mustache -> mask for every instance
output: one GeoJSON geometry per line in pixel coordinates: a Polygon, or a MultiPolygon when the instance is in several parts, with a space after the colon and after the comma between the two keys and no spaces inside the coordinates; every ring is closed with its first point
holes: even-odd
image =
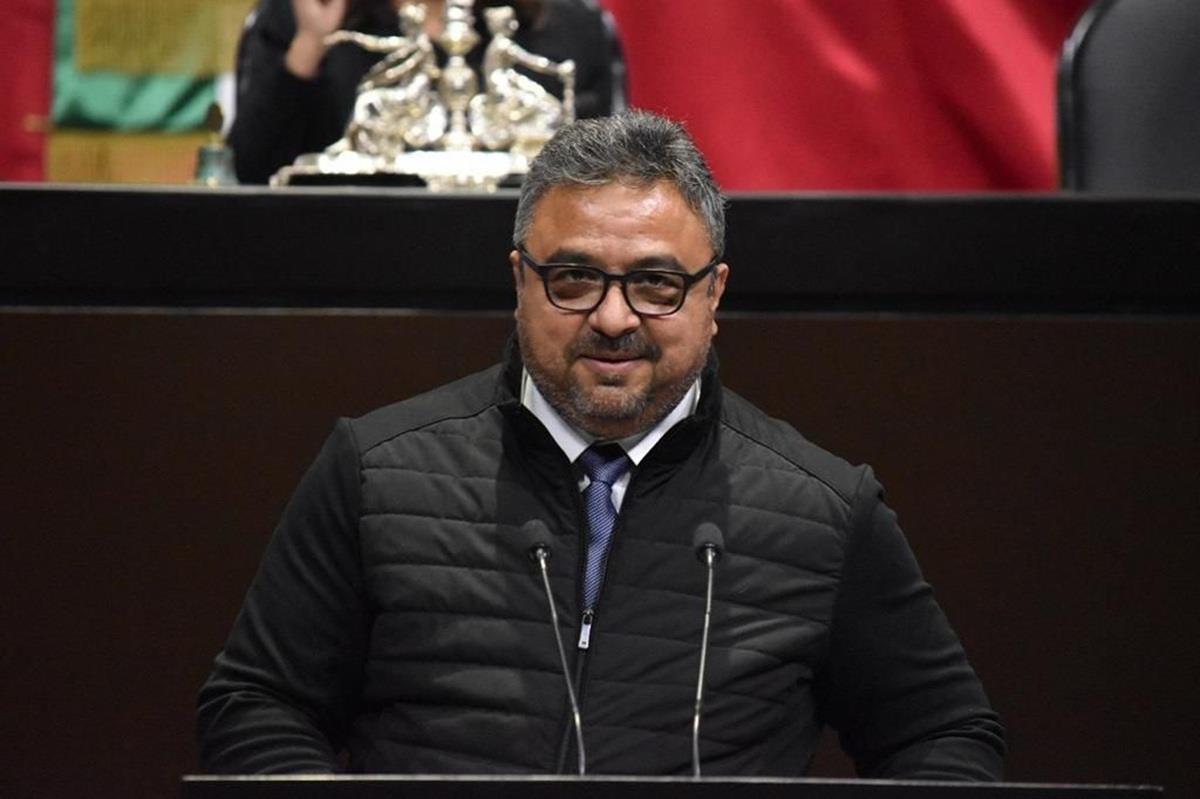
{"type": "Polygon", "coordinates": [[[619,355],[631,358],[644,358],[656,361],[661,355],[661,348],[647,340],[640,331],[631,331],[615,338],[608,337],[589,329],[572,345],[570,354],[573,358],[597,355],[619,355]]]}

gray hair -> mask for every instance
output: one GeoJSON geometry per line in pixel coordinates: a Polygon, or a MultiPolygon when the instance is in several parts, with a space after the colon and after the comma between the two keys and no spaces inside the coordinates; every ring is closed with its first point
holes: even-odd
{"type": "Polygon", "coordinates": [[[624,180],[648,184],[661,180],[670,181],[704,225],[716,257],[723,255],[725,234],[725,202],[705,160],[681,124],[643,111],[628,111],[615,116],[581,120],[561,128],[547,143],[534,161],[522,185],[514,225],[513,244],[521,245],[530,231],[536,204],[550,189],[561,185],[598,186],[624,180]]]}

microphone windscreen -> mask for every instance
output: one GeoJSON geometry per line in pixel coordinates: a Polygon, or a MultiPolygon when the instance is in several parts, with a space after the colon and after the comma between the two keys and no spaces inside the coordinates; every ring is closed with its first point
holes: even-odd
{"type": "Polygon", "coordinates": [[[550,552],[550,544],[551,536],[550,531],[545,522],[540,519],[529,519],[519,528],[517,542],[520,549],[526,552],[532,557],[536,557],[536,551],[543,548],[548,556],[550,552]]]}
{"type": "Polygon", "coordinates": [[[712,548],[717,555],[723,551],[724,543],[722,531],[717,525],[711,522],[702,522],[696,529],[693,535],[693,546],[697,556],[703,560],[705,549],[712,548]]]}

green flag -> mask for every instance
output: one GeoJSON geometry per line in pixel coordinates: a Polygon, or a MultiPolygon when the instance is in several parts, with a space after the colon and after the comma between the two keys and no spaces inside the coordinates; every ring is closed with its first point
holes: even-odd
{"type": "Polygon", "coordinates": [[[199,129],[215,96],[214,75],[232,69],[232,42],[238,30],[237,22],[252,2],[248,0],[57,0],[52,115],[55,128],[177,132],[199,129]]]}

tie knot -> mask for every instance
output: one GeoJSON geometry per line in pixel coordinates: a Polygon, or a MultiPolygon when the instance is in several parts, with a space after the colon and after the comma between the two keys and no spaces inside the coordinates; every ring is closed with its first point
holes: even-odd
{"type": "Polygon", "coordinates": [[[592,445],[580,455],[579,460],[590,480],[610,486],[621,477],[629,467],[629,460],[623,449],[618,445],[614,444],[592,445]]]}

